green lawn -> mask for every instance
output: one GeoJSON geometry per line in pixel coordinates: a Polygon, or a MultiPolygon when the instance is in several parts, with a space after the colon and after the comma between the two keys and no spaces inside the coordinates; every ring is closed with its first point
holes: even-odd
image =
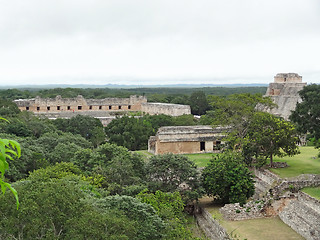
{"type": "Polygon", "coordinates": [[[199,154],[184,154],[184,156],[186,156],[191,160],[198,166],[196,167],[205,167],[209,162],[211,158],[212,160],[212,157],[213,153],[201,153],[199,154]]]}
{"type": "Polygon", "coordinates": [[[308,188],[303,188],[302,191],[306,193],[315,198],[320,200],[320,187],[306,187],[308,188]]]}
{"type": "MultiPolygon", "coordinates": [[[[199,154],[183,154],[183,155],[188,157],[191,160],[198,166],[196,167],[205,167],[209,162],[212,157],[213,153],[201,153],[199,154]]],[[[148,157],[149,158],[155,154],[150,153],[146,150],[139,150],[133,152],[139,154],[146,160],[144,161],[148,161],[148,157]]]]}
{"type": "Polygon", "coordinates": [[[230,235],[235,239],[244,240],[242,239],[253,240],[286,240],[288,239],[293,240],[297,240],[304,239],[287,225],[281,221],[280,217],[263,218],[247,220],[237,221],[230,221],[224,220],[219,210],[221,206],[213,204],[211,198],[204,198],[200,200],[200,201],[203,206],[211,213],[214,219],[218,220],[221,225],[225,228],[230,235]]]}
{"type": "Polygon", "coordinates": [[[275,161],[283,162],[284,161],[288,163],[289,167],[285,168],[274,169],[270,169],[270,170],[278,175],[283,178],[297,176],[301,174],[320,174],[320,160],[317,156],[319,152],[318,150],[313,147],[300,147],[300,151],[301,153],[292,157],[287,157],[281,158],[275,157],[274,160],[275,161]]]}

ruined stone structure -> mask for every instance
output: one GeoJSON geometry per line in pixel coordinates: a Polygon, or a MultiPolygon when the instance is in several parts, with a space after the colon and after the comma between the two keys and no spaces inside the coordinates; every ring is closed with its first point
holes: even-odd
{"type": "Polygon", "coordinates": [[[274,103],[278,105],[278,107],[270,109],[265,110],[277,116],[283,117],[287,121],[290,115],[291,115],[291,111],[295,110],[297,103],[302,101],[298,93],[307,83],[302,83],[302,77],[295,73],[278,73],[274,78],[274,82],[269,84],[269,86],[265,95],[271,97],[274,103]]]}
{"type": "Polygon", "coordinates": [[[218,149],[221,143],[221,139],[225,136],[224,131],[225,133],[226,128],[219,127],[214,129],[210,126],[168,126],[159,128],[156,136],[150,136],[148,143],[148,151],[154,154],[162,154],[169,153],[180,154],[193,153],[212,152],[218,149]]]}
{"type": "Polygon", "coordinates": [[[226,230],[220,225],[219,221],[213,218],[211,213],[206,210],[206,209],[199,206],[197,206],[195,213],[196,220],[198,225],[205,234],[208,239],[213,240],[229,240],[233,239],[228,234],[226,230]]]}
{"type": "Polygon", "coordinates": [[[94,99],[86,99],[80,95],[75,98],[62,98],[61,96],[57,96],[54,98],[44,98],[37,97],[33,99],[19,99],[14,101],[21,111],[31,111],[38,115],[44,115],[50,118],[69,118],[77,114],[87,115],[98,118],[104,123],[108,123],[118,115],[125,114],[126,112],[139,111],[153,115],[158,114],[164,114],[174,116],[179,116],[185,114],[191,114],[191,110],[189,105],[154,103],[148,103],[146,97],[142,96],[130,96],[130,98],[116,98],[94,99]]]}

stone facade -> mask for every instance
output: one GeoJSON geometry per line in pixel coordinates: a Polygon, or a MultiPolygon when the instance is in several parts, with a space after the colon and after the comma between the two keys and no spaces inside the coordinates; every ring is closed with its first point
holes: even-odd
{"type": "Polygon", "coordinates": [[[141,106],[141,111],[144,112],[148,113],[151,115],[155,115],[161,113],[167,115],[175,116],[179,116],[185,114],[191,114],[191,109],[189,105],[174,104],[158,103],[142,103],[141,106]]]}
{"type": "Polygon", "coordinates": [[[148,142],[148,151],[154,154],[160,154],[171,153],[178,154],[195,153],[214,152],[219,146],[224,135],[226,128],[219,127],[214,129],[210,126],[171,126],[167,127],[160,127],[156,135],[151,137],[148,142]]]}
{"type": "Polygon", "coordinates": [[[89,115],[100,119],[106,122],[110,122],[117,115],[125,114],[126,112],[139,111],[147,113],[151,115],[160,114],[164,114],[174,116],[179,116],[185,114],[191,114],[191,110],[189,105],[154,103],[148,103],[146,97],[142,96],[130,96],[130,98],[116,98],[94,99],[86,99],[80,95],[75,98],[62,98],[61,96],[57,96],[54,98],[43,98],[37,97],[33,99],[23,99],[13,100],[21,111],[31,111],[38,115],[44,115],[50,118],[70,118],[76,114],[89,115]]]}
{"type": "Polygon", "coordinates": [[[291,115],[291,111],[295,110],[297,102],[302,102],[298,92],[303,89],[303,88],[307,83],[302,83],[302,77],[295,73],[278,73],[274,78],[274,82],[270,83],[265,96],[269,96],[278,107],[271,109],[267,109],[265,110],[277,116],[283,117],[287,121],[290,115],[291,115]]]}
{"type": "Polygon", "coordinates": [[[31,111],[37,113],[50,113],[73,112],[92,111],[90,112],[99,111],[141,111],[141,104],[147,102],[146,97],[140,96],[130,96],[130,98],[116,98],[94,99],[86,99],[80,95],[75,98],[62,98],[61,96],[57,96],[54,98],[43,98],[37,97],[33,99],[21,99],[13,101],[18,105],[20,110],[31,111]]]}

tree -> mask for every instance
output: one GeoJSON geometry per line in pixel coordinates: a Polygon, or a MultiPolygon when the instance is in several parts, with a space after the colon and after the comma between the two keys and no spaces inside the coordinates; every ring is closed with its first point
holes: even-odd
{"type": "Polygon", "coordinates": [[[236,94],[225,97],[210,96],[208,98],[213,110],[207,112],[206,116],[200,121],[204,124],[210,124],[214,126],[228,126],[228,137],[226,140],[231,148],[235,148],[242,149],[244,139],[247,133],[248,128],[254,114],[259,111],[258,107],[266,106],[270,107],[274,106],[270,98],[264,98],[257,94],[236,94]]]}
{"type": "Polygon", "coordinates": [[[313,135],[317,140],[320,139],[320,107],[319,103],[320,99],[320,85],[313,84],[305,86],[299,93],[303,102],[297,103],[296,108],[292,113],[289,119],[297,124],[297,130],[302,133],[309,133],[313,135]]]}
{"type": "Polygon", "coordinates": [[[242,158],[241,154],[234,152],[229,151],[213,156],[213,157],[205,168],[202,173],[202,184],[205,190],[208,195],[220,200],[223,203],[245,203],[248,198],[254,194],[254,184],[253,175],[245,165],[242,158]]]}
{"type": "Polygon", "coordinates": [[[72,162],[78,166],[87,176],[98,175],[103,177],[104,181],[101,185],[113,194],[124,194],[127,189],[131,187],[131,192],[139,193],[142,189],[146,187],[144,183],[145,175],[145,164],[140,156],[129,152],[128,149],[114,144],[106,143],[93,150],[89,149],[81,149],[75,153],[72,162]],[[133,192],[133,186],[135,186],[135,190],[133,192]]]}
{"type": "Polygon", "coordinates": [[[105,198],[99,199],[95,201],[94,205],[102,211],[108,212],[109,209],[113,209],[119,211],[135,223],[135,228],[136,234],[129,239],[137,240],[162,239],[165,235],[164,228],[165,230],[165,223],[156,213],[154,209],[151,205],[144,203],[137,199],[132,197],[126,196],[110,196],[105,198]]]}
{"type": "Polygon", "coordinates": [[[203,91],[195,91],[197,92],[193,92],[190,97],[190,105],[192,114],[198,115],[202,115],[206,113],[206,109],[207,111],[209,109],[209,105],[205,94],[203,91]]]}
{"type": "Polygon", "coordinates": [[[147,166],[148,176],[148,182],[150,190],[154,191],[159,190],[166,192],[173,192],[177,191],[181,193],[185,201],[191,201],[197,199],[201,196],[202,192],[201,192],[199,175],[195,164],[185,156],[181,155],[167,154],[162,155],[157,155],[151,157],[147,166]]]}
{"type": "Polygon", "coordinates": [[[165,193],[161,191],[157,191],[154,193],[150,193],[146,190],[140,193],[136,196],[143,202],[151,205],[155,209],[157,214],[166,222],[166,231],[167,235],[165,239],[180,239],[182,240],[193,239],[190,230],[185,227],[186,222],[185,218],[185,214],[183,213],[184,209],[184,204],[182,200],[181,196],[178,192],[170,193],[165,193]]]}
{"type": "Polygon", "coordinates": [[[72,119],[58,119],[53,121],[53,122],[59,130],[66,132],[69,132],[75,134],[79,134],[86,139],[90,141],[95,145],[93,146],[97,146],[100,144],[105,141],[104,135],[105,137],[103,126],[99,119],[93,117],[81,115],[75,115],[77,116],[70,118],[72,119]]]}
{"type": "Polygon", "coordinates": [[[123,146],[131,150],[147,149],[148,138],[152,135],[153,131],[151,123],[141,118],[137,118],[125,116],[124,117],[113,120],[105,129],[108,139],[110,143],[114,143],[120,146],[123,146]]]}
{"type": "Polygon", "coordinates": [[[249,125],[245,139],[245,144],[243,152],[247,160],[254,156],[262,166],[266,161],[269,158],[271,167],[273,163],[273,156],[277,156],[281,157],[288,156],[292,156],[299,153],[297,144],[299,140],[295,127],[292,123],[278,118],[271,114],[263,112],[258,112],[254,114],[252,119],[249,125]]]}
{"type": "Polygon", "coordinates": [[[0,99],[0,116],[8,117],[9,116],[15,116],[20,113],[20,111],[16,104],[13,102],[9,100],[5,99],[0,99]]]}
{"type": "Polygon", "coordinates": [[[114,208],[104,209],[103,212],[93,206],[92,198],[87,191],[90,185],[81,181],[79,177],[73,176],[67,176],[62,178],[40,179],[29,179],[26,181],[16,183],[15,186],[19,193],[21,202],[19,211],[14,211],[13,207],[8,204],[11,199],[8,193],[0,197],[0,218],[5,221],[0,221],[0,239],[85,239],[110,239],[114,240],[121,239],[132,239],[137,236],[135,226],[135,222],[131,220],[123,213],[114,208]]]}

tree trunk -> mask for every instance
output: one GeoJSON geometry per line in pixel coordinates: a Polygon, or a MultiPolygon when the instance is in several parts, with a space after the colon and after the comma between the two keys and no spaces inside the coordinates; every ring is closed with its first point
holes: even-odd
{"type": "Polygon", "coordinates": [[[270,166],[272,169],[273,165],[273,155],[271,153],[270,158],[270,166]]]}

